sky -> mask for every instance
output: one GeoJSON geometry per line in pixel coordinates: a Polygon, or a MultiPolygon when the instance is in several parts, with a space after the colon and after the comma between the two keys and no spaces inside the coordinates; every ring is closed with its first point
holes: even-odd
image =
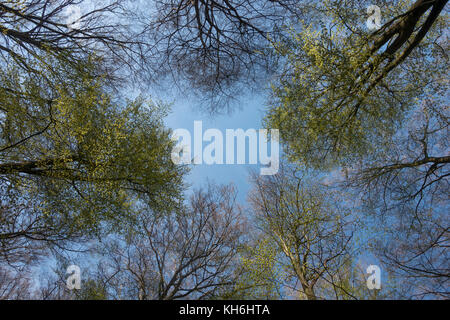
{"type": "MultiPolygon", "coordinates": [[[[262,95],[250,95],[252,96],[240,98],[238,106],[231,114],[217,115],[211,116],[197,106],[179,98],[172,106],[172,111],[165,120],[166,125],[173,130],[181,128],[186,129],[190,132],[193,140],[194,132],[194,121],[202,121],[203,125],[203,132],[210,128],[219,129],[225,137],[226,128],[235,130],[240,128],[245,130],[252,128],[257,130],[263,129],[262,120],[267,103],[266,98],[262,95]]],[[[216,164],[210,165],[203,164],[199,165],[191,165],[191,171],[187,177],[186,182],[194,189],[204,186],[208,181],[219,184],[226,184],[233,183],[238,191],[237,201],[241,204],[245,202],[247,194],[250,189],[249,180],[249,170],[255,169],[259,169],[259,165],[241,165],[237,164],[231,165],[224,164],[220,165],[216,164]]],[[[204,142],[203,147],[210,143],[204,142]]],[[[246,148],[248,151],[248,146],[246,143],[246,148]]]]}

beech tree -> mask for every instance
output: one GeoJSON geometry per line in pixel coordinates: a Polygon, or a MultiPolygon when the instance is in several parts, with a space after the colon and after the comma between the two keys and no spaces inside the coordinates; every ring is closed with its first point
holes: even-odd
{"type": "Polygon", "coordinates": [[[378,31],[367,30],[364,16],[355,13],[365,11],[367,1],[347,2],[335,1],[325,2],[317,7],[322,14],[299,30],[292,30],[291,40],[274,42],[274,48],[286,61],[285,71],[274,85],[272,104],[265,119],[268,126],[280,128],[280,137],[286,144],[288,156],[292,161],[326,171],[341,170],[346,181],[345,187],[356,187],[368,213],[367,218],[378,226],[378,231],[386,236],[379,240],[376,250],[378,257],[401,279],[420,282],[420,288],[410,292],[413,297],[431,296],[444,297],[443,285],[448,282],[448,266],[445,258],[448,245],[448,219],[443,214],[448,206],[448,98],[448,40],[446,34],[448,18],[445,8],[447,1],[420,1],[379,2],[383,21],[378,31]]]}
{"type": "Polygon", "coordinates": [[[305,298],[309,300],[324,298],[318,295],[318,287],[324,282],[330,282],[339,269],[347,261],[352,244],[353,233],[351,229],[351,219],[347,210],[333,201],[332,192],[308,183],[307,177],[293,166],[285,165],[279,174],[274,176],[253,176],[254,189],[250,197],[250,201],[253,207],[254,214],[265,236],[272,240],[279,253],[282,253],[282,257],[278,256],[284,267],[291,290],[298,292],[298,298],[305,298]]]}
{"type": "MultiPolygon", "coordinates": [[[[448,27],[446,17],[441,14],[447,1],[401,1],[384,4],[381,9],[383,21],[387,21],[379,30],[372,32],[366,28],[366,15],[359,14],[367,9],[366,1],[327,1],[317,7],[318,16],[315,21],[304,25],[300,31],[292,30],[291,40],[274,42],[275,51],[287,60],[285,71],[274,85],[274,96],[273,103],[266,116],[266,122],[269,127],[280,129],[281,137],[286,143],[291,159],[301,161],[309,166],[325,168],[335,165],[354,163],[359,156],[367,155],[386,145],[386,137],[391,136],[400,128],[407,113],[429,96],[439,96],[446,88],[446,72],[448,65],[446,50],[448,44],[445,37],[445,31],[448,27]]],[[[429,161],[449,162],[445,154],[429,161]]]]}
{"type": "Polygon", "coordinates": [[[99,235],[102,231],[119,229],[138,214],[137,204],[161,210],[178,205],[183,187],[182,177],[185,169],[173,164],[170,157],[172,146],[169,129],[164,128],[162,120],[166,112],[166,107],[143,97],[128,100],[115,95],[117,70],[111,69],[119,58],[135,57],[134,42],[129,43],[120,24],[110,26],[103,19],[121,9],[119,2],[93,8],[83,17],[80,29],[74,29],[65,23],[61,16],[67,7],[81,3],[76,1],[1,1],[0,6],[0,100],[0,227],[0,261],[11,264],[24,263],[44,252],[48,246],[65,246],[68,240],[84,240],[89,235],[99,235]]]}
{"type": "Polygon", "coordinates": [[[19,300],[30,299],[32,295],[32,286],[30,274],[21,270],[19,271],[15,270],[11,270],[0,265],[0,300],[19,300]]]}
{"type": "Polygon", "coordinates": [[[223,111],[236,96],[247,92],[243,88],[255,89],[266,85],[266,78],[276,69],[276,57],[271,52],[268,37],[279,37],[283,24],[295,23],[303,4],[292,0],[268,1],[234,0],[217,1],[213,0],[156,0],[148,3],[156,13],[152,15],[147,14],[148,10],[142,11],[138,19],[146,26],[145,31],[151,40],[153,56],[149,58],[156,74],[163,76],[169,75],[168,79],[171,84],[175,82],[184,93],[196,97],[205,102],[207,110],[214,113],[223,111]]]}
{"type": "Polygon", "coordinates": [[[142,213],[137,220],[138,228],[137,232],[127,234],[121,239],[112,239],[99,247],[103,257],[98,274],[98,278],[112,299],[167,300],[187,298],[192,299],[210,299],[216,297],[220,291],[235,284],[237,273],[236,272],[238,249],[241,244],[246,230],[240,207],[236,202],[236,191],[230,186],[217,186],[211,185],[206,189],[196,191],[184,209],[167,214],[142,213]]]}

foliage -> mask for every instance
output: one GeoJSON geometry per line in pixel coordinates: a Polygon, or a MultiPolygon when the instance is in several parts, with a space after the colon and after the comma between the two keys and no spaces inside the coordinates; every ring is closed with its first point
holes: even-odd
{"type": "MultiPolygon", "coordinates": [[[[322,13],[314,23],[304,24],[300,31],[290,30],[291,38],[285,41],[274,42],[274,50],[286,60],[285,72],[273,86],[274,99],[266,117],[266,123],[268,127],[280,129],[282,139],[286,142],[290,159],[301,162],[315,168],[327,168],[337,165],[348,165],[373,152],[388,147],[389,139],[402,125],[407,111],[413,109],[419,101],[436,90],[429,84],[446,79],[447,62],[445,51],[441,46],[447,46],[444,31],[447,25],[445,17],[436,18],[431,29],[413,51],[397,53],[391,46],[387,47],[379,44],[386,25],[379,31],[370,34],[364,23],[365,16],[353,14],[353,7],[338,1],[325,1],[320,7],[322,13]]],[[[383,17],[387,20],[399,20],[398,16],[405,7],[404,2],[390,4],[382,7],[383,17]]],[[[427,17],[421,17],[419,24],[427,17]]]]}

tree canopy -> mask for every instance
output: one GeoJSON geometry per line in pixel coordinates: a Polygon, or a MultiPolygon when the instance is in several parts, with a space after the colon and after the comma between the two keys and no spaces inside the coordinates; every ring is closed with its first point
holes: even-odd
{"type": "Polygon", "coordinates": [[[230,0],[6,0],[0,2],[0,298],[11,299],[311,299],[449,298],[449,150],[448,0],[357,1],[353,0],[300,1],[230,0]],[[157,93],[166,102],[181,92],[184,103],[194,101],[210,116],[240,106],[243,93],[268,95],[262,126],[279,130],[284,149],[278,174],[271,176],[249,175],[252,189],[246,202],[238,203],[237,189],[231,185],[213,185],[190,191],[186,179],[189,168],[172,163],[172,131],[164,125],[171,106],[143,92],[157,93]],[[80,290],[66,287],[66,268],[73,263],[82,265],[85,271],[80,290]],[[383,285],[371,290],[366,284],[369,260],[383,267],[383,285]],[[49,265],[38,281],[34,267],[45,260],[49,265]]]}

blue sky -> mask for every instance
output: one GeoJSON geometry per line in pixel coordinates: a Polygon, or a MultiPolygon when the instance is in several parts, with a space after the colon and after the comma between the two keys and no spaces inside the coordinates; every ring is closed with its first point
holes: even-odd
{"type": "MultiPolygon", "coordinates": [[[[230,114],[209,116],[197,106],[179,98],[173,105],[171,114],[166,118],[166,125],[173,129],[183,128],[188,130],[193,135],[194,121],[201,120],[203,123],[203,132],[210,128],[214,128],[218,129],[224,133],[226,129],[241,129],[246,130],[251,128],[256,129],[262,128],[262,120],[267,101],[263,95],[252,95],[240,99],[237,108],[230,114]]],[[[209,165],[204,164],[200,165],[191,165],[191,171],[186,180],[194,189],[205,185],[208,181],[220,184],[227,184],[232,183],[236,186],[238,193],[238,201],[243,204],[250,188],[248,180],[248,170],[253,169],[257,169],[259,165],[240,165],[236,164],[232,165],[209,165]]]]}

